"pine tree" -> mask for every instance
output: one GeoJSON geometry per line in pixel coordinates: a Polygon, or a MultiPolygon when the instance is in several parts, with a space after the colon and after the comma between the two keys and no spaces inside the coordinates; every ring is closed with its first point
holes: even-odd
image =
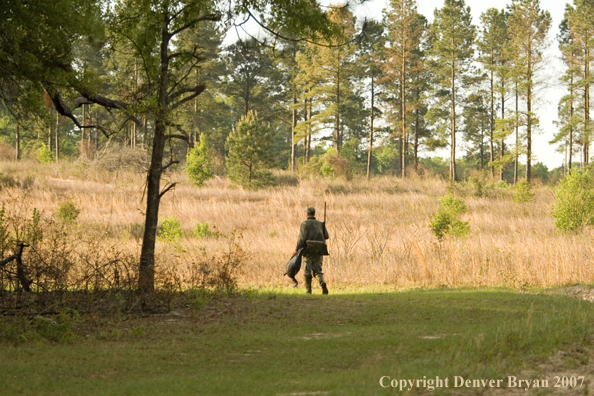
{"type": "Polygon", "coordinates": [[[383,80],[386,85],[397,92],[391,103],[398,105],[398,132],[400,136],[401,176],[404,177],[406,173],[406,152],[410,123],[407,116],[413,108],[407,104],[407,98],[411,96],[412,86],[412,74],[423,68],[421,44],[427,23],[424,17],[417,13],[415,0],[391,0],[391,8],[387,14],[386,19],[390,45],[386,50],[386,61],[383,65],[383,70],[386,76],[383,80]]]}
{"type": "Polygon", "coordinates": [[[299,118],[299,114],[300,106],[304,106],[299,102],[299,98],[302,92],[302,88],[299,83],[299,74],[300,70],[296,58],[298,53],[301,48],[300,44],[294,41],[290,41],[283,45],[274,60],[276,68],[280,71],[282,79],[281,84],[283,88],[283,100],[288,104],[284,106],[289,109],[290,113],[290,157],[290,169],[293,173],[297,170],[298,150],[298,136],[297,125],[299,118]]]}
{"type": "Polygon", "coordinates": [[[450,143],[450,165],[449,178],[452,183],[456,181],[456,155],[457,111],[463,97],[461,89],[464,80],[470,76],[474,50],[475,26],[471,24],[472,18],[470,12],[470,7],[466,7],[463,0],[445,0],[444,8],[435,10],[435,19],[432,27],[433,43],[429,52],[431,59],[429,65],[436,78],[436,89],[437,107],[432,113],[433,120],[440,119],[439,129],[444,133],[449,129],[450,143]],[[444,121],[450,121],[448,126],[444,121]],[[449,110],[445,106],[449,104],[449,110]]]}
{"type": "Polygon", "coordinates": [[[371,176],[372,162],[375,134],[375,121],[377,116],[382,114],[377,105],[377,84],[382,75],[381,65],[385,60],[384,51],[385,41],[383,36],[384,30],[383,24],[372,21],[367,23],[361,37],[359,48],[360,53],[359,58],[362,62],[364,66],[363,72],[361,78],[364,79],[369,78],[370,82],[369,87],[370,106],[369,109],[369,131],[368,140],[367,159],[366,178],[369,180],[371,176]]]}
{"type": "Polygon", "coordinates": [[[277,72],[267,49],[254,39],[240,40],[228,47],[226,59],[228,74],[225,80],[226,94],[233,101],[235,113],[238,118],[245,115],[250,111],[257,111],[261,119],[271,122],[271,106],[274,102],[272,97],[275,87],[270,83],[271,74],[277,72]]]}
{"type": "MultiPolygon", "coordinates": [[[[325,84],[324,78],[316,72],[319,61],[317,60],[319,47],[312,45],[306,45],[296,54],[295,58],[299,71],[295,78],[295,84],[301,92],[299,99],[303,104],[303,120],[295,122],[294,137],[294,142],[296,143],[303,139],[303,164],[308,163],[310,158],[311,141],[312,135],[323,126],[323,122],[319,118],[315,109],[322,108],[324,104],[324,91],[318,88],[325,84]]],[[[297,107],[297,102],[294,106],[297,107]]]]}
{"type": "Polygon", "coordinates": [[[272,151],[272,142],[274,134],[270,126],[263,123],[259,120],[257,113],[249,111],[248,114],[242,117],[226,140],[225,146],[228,152],[226,163],[230,180],[248,188],[255,188],[269,184],[271,175],[268,170],[274,163],[274,154],[272,151]]]}
{"type": "Polygon", "coordinates": [[[578,68],[575,78],[576,90],[581,90],[582,95],[581,100],[581,122],[578,126],[580,134],[579,139],[582,145],[582,157],[585,165],[588,164],[590,159],[589,150],[592,138],[592,132],[593,128],[590,119],[590,87],[592,82],[591,69],[594,59],[594,2],[591,0],[574,0],[574,7],[566,7],[565,19],[567,24],[567,35],[569,35],[571,49],[567,48],[564,54],[564,58],[571,54],[572,67],[578,68]],[[571,53],[567,53],[568,49],[571,53]]]}
{"type": "Polygon", "coordinates": [[[513,0],[510,8],[509,31],[518,69],[520,70],[522,81],[519,87],[526,104],[526,181],[531,183],[532,140],[533,128],[538,125],[538,119],[535,115],[533,107],[536,88],[540,82],[538,78],[544,62],[543,53],[547,46],[546,38],[551,24],[551,17],[548,11],[541,10],[539,0],[513,0]]]}
{"type": "MultiPolygon", "coordinates": [[[[480,16],[482,25],[481,36],[478,42],[478,46],[480,53],[479,61],[481,62],[489,77],[489,112],[488,116],[489,122],[489,139],[491,171],[492,178],[495,176],[495,169],[493,165],[495,158],[495,135],[496,115],[495,94],[499,91],[501,98],[501,118],[505,118],[505,103],[506,83],[507,77],[505,68],[506,58],[506,45],[508,41],[507,16],[504,10],[500,11],[494,8],[490,8],[480,16]],[[495,82],[497,77],[500,83],[495,82]]],[[[500,136],[500,159],[504,154],[504,146],[505,136],[500,136]]]]}
{"type": "Polygon", "coordinates": [[[567,94],[562,97],[558,106],[558,115],[559,119],[556,124],[560,127],[559,131],[549,143],[552,144],[562,142],[562,149],[566,154],[566,172],[572,168],[573,158],[574,134],[580,125],[577,105],[578,97],[580,68],[577,59],[581,52],[575,44],[574,39],[574,35],[569,26],[569,20],[575,10],[570,4],[566,5],[565,17],[559,26],[560,32],[558,36],[559,46],[565,64],[567,68],[560,82],[567,88],[567,94]]]}
{"type": "Polygon", "coordinates": [[[329,19],[341,28],[341,36],[332,40],[323,41],[321,45],[309,44],[306,57],[300,57],[298,61],[305,75],[303,79],[308,81],[310,88],[306,89],[303,96],[312,106],[320,109],[308,119],[312,132],[326,125],[332,125],[333,132],[331,140],[334,146],[339,152],[344,139],[345,115],[353,106],[354,88],[351,81],[355,74],[354,56],[357,47],[352,41],[355,34],[355,19],[352,13],[346,6],[331,6],[327,14],[329,19]]]}
{"type": "Polygon", "coordinates": [[[480,169],[483,170],[485,166],[489,161],[490,153],[488,158],[485,146],[485,136],[491,136],[491,128],[490,109],[491,103],[486,100],[491,96],[489,92],[479,89],[466,96],[463,109],[464,123],[462,131],[464,136],[464,140],[467,144],[467,158],[471,160],[476,160],[480,169]]]}

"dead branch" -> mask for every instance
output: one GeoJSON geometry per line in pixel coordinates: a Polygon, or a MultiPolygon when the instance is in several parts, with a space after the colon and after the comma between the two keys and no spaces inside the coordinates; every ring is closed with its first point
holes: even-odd
{"type": "Polygon", "coordinates": [[[22,287],[25,291],[30,292],[30,286],[32,282],[31,280],[27,279],[22,261],[22,254],[25,247],[29,247],[30,246],[21,242],[17,246],[19,247],[18,251],[14,254],[10,256],[5,259],[0,261],[0,267],[4,267],[6,265],[10,262],[14,260],[16,261],[17,273],[17,278],[22,287]]]}
{"type": "Polygon", "coordinates": [[[164,189],[159,195],[159,199],[162,198],[163,195],[172,189],[174,189],[176,185],[176,183],[172,183],[164,189]]]}

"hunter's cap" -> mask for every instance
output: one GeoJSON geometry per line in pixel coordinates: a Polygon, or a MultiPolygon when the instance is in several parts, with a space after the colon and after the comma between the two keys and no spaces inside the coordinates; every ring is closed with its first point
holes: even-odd
{"type": "Polygon", "coordinates": [[[311,215],[315,215],[315,208],[311,207],[308,207],[305,211],[307,214],[311,216],[311,215]]]}

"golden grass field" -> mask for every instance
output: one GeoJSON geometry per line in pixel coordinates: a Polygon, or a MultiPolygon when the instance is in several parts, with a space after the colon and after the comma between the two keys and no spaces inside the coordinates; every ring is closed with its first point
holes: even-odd
{"type": "MultiPolygon", "coordinates": [[[[230,236],[235,235],[242,250],[240,268],[236,275],[240,287],[291,287],[291,282],[283,276],[285,264],[293,251],[305,207],[315,206],[320,220],[326,201],[330,256],[324,260],[325,278],[330,287],[357,287],[406,288],[410,287],[547,286],[594,282],[592,231],[588,230],[575,234],[556,233],[550,211],[555,196],[551,187],[538,187],[533,201],[520,205],[512,202],[513,188],[490,188],[483,197],[476,197],[471,186],[462,185],[456,188],[469,208],[463,219],[470,222],[471,234],[463,239],[447,239],[439,243],[429,227],[430,217],[437,211],[439,197],[446,193],[447,183],[437,179],[378,177],[368,182],[363,178],[350,181],[304,178],[295,186],[284,186],[255,191],[234,187],[225,179],[212,179],[202,189],[191,185],[182,170],[165,175],[164,180],[178,182],[176,189],[166,194],[161,203],[160,218],[172,216],[181,221],[184,237],[179,244],[157,241],[156,270],[163,279],[168,278],[181,287],[193,285],[198,263],[221,261],[225,252],[229,253],[230,236]],[[191,233],[196,223],[205,223],[224,236],[198,239],[191,233]]],[[[95,244],[99,241],[105,249],[97,249],[103,260],[108,260],[110,252],[116,252],[133,263],[138,259],[140,248],[139,230],[143,223],[143,202],[144,176],[142,172],[123,169],[108,172],[80,162],[62,162],[58,164],[40,164],[29,159],[18,163],[10,161],[0,163],[0,172],[17,180],[34,179],[32,188],[2,187],[0,201],[6,203],[6,210],[27,217],[34,207],[50,218],[61,203],[70,200],[80,209],[76,231],[80,236],[99,226],[103,231],[92,238],[95,244]]],[[[71,240],[71,267],[76,274],[78,250],[90,245],[71,240]]]]}

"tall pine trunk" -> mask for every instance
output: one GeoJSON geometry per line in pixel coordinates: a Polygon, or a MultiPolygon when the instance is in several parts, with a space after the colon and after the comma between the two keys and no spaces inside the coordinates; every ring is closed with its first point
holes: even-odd
{"type": "Polygon", "coordinates": [[[528,85],[526,98],[527,112],[527,150],[526,179],[527,183],[531,183],[532,176],[531,171],[532,144],[532,112],[531,114],[532,106],[532,73],[531,50],[528,57],[528,85]]]}
{"type": "Polygon", "coordinates": [[[367,180],[369,180],[371,175],[371,166],[373,146],[374,124],[374,94],[375,96],[374,87],[374,79],[372,75],[371,80],[371,103],[370,122],[369,145],[367,163],[367,180]]]}
{"type": "MultiPolygon", "coordinates": [[[[491,63],[490,80],[490,127],[489,131],[490,137],[490,162],[492,163],[494,160],[494,86],[493,65],[493,61],[491,63]]],[[[495,175],[495,169],[493,165],[491,165],[491,175],[493,179],[495,175]]],[[[481,156],[481,169],[482,167],[482,154],[481,156]]],[[[493,53],[490,58],[493,60],[493,53]]]]}
{"type": "Polygon", "coordinates": [[[401,71],[401,82],[400,80],[401,94],[400,92],[401,100],[400,102],[401,106],[400,112],[401,126],[401,133],[402,137],[401,142],[401,176],[403,179],[406,175],[406,94],[406,89],[405,85],[406,81],[406,65],[405,52],[402,48],[401,71]]]}
{"type": "Polygon", "coordinates": [[[57,111],[56,114],[56,121],[55,140],[55,158],[56,162],[59,162],[59,135],[60,115],[57,111]]]}
{"type": "MultiPolygon", "coordinates": [[[[505,118],[505,93],[504,95],[505,89],[504,80],[502,77],[501,82],[502,87],[501,100],[501,119],[504,120],[505,118]]],[[[503,160],[505,153],[505,136],[502,136],[501,140],[500,155],[500,159],[503,160]]],[[[504,180],[504,167],[505,165],[502,160],[500,175],[500,180],[504,180]]]]}
{"type": "Polygon", "coordinates": [[[591,136],[590,128],[589,123],[590,119],[589,108],[589,81],[588,83],[589,75],[589,50],[590,49],[586,48],[584,67],[584,80],[587,82],[584,86],[584,129],[583,150],[583,160],[585,166],[589,163],[589,148],[591,136]]]}
{"type": "Polygon", "coordinates": [[[293,94],[293,108],[292,112],[291,135],[291,171],[294,172],[296,171],[297,157],[297,148],[296,135],[297,115],[297,111],[296,107],[297,101],[296,94],[293,94]]]}
{"type": "Polygon", "coordinates": [[[515,87],[515,120],[516,118],[515,126],[515,150],[514,173],[514,186],[518,179],[518,170],[519,162],[518,164],[519,150],[519,109],[519,98],[518,87],[518,83],[516,80],[515,87]]]}
{"type": "Polygon", "coordinates": [[[15,145],[15,152],[16,150],[15,156],[15,160],[18,161],[20,160],[20,126],[18,122],[17,122],[16,126],[15,137],[16,142],[15,145]]]}
{"type": "Polygon", "coordinates": [[[456,163],[455,159],[456,139],[455,135],[456,131],[456,122],[455,99],[455,63],[456,62],[452,61],[451,70],[451,139],[450,144],[451,148],[450,161],[450,182],[453,184],[456,180],[456,163]]]}
{"type": "Polygon", "coordinates": [[[334,127],[334,147],[338,152],[341,147],[340,124],[340,85],[341,81],[340,70],[340,54],[337,50],[337,58],[338,58],[336,74],[336,87],[335,91],[336,101],[335,126],[334,127]]]}

